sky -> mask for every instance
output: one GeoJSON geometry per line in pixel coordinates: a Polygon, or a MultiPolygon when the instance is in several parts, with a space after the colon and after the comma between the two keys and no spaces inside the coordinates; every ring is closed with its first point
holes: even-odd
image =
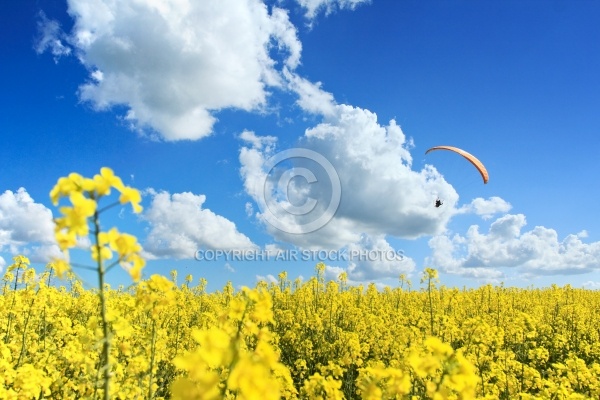
{"type": "MultiPolygon", "coordinates": [[[[346,272],[350,284],[399,285],[399,274],[405,274],[417,288],[424,268],[437,268],[444,286],[477,287],[487,283],[521,287],[544,287],[553,284],[600,289],[600,235],[598,143],[600,131],[600,3],[596,1],[519,1],[249,0],[24,0],[5,3],[0,18],[0,159],[0,269],[6,269],[16,254],[25,254],[39,271],[60,253],[55,243],[52,219],[60,214],[48,196],[57,179],[74,171],[90,178],[106,166],[142,193],[143,213],[135,214],[126,206],[112,208],[101,215],[102,230],[114,227],[137,236],[147,261],[144,276],[176,270],[181,281],[185,275],[208,279],[208,290],[219,290],[230,280],[235,287],[254,286],[259,280],[274,281],[282,270],[292,279],[310,279],[318,262],[324,262],[327,280],[346,272]],[[424,155],[427,149],[440,145],[456,146],[479,158],[490,174],[487,185],[473,165],[456,153],[440,150],[424,155]]],[[[128,273],[117,268],[110,272],[108,283],[130,285],[128,273]]],[[[83,239],[71,260],[92,265],[83,239]]],[[[97,284],[93,273],[79,268],[75,270],[90,288],[97,284]]]]}

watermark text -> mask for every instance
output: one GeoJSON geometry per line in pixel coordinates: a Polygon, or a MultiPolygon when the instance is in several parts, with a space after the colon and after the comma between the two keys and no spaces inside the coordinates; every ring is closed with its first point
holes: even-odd
{"type": "Polygon", "coordinates": [[[195,252],[194,258],[198,261],[222,261],[231,262],[254,261],[296,261],[335,262],[343,261],[364,262],[384,262],[401,261],[405,259],[403,250],[359,250],[355,249],[345,250],[298,250],[294,249],[277,251],[257,250],[243,250],[239,249],[225,250],[218,249],[216,250],[199,250],[195,252]]]}

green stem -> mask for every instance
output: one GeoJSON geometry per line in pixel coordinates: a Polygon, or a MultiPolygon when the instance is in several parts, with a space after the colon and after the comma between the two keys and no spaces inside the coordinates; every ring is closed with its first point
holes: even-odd
{"type": "Polygon", "coordinates": [[[16,292],[17,287],[18,275],[19,268],[17,267],[17,271],[15,277],[15,282],[14,289],[12,295],[12,303],[8,313],[8,318],[6,331],[5,342],[7,344],[9,343],[11,334],[12,326],[12,322],[14,314],[14,309],[16,302],[17,290],[16,292]]]}
{"type": "Polygon", "coordinates": [[[99,282],[99,296],[101,312],[103,336],[103,341],[101,362],[103,373],[103,378],[104,400],[109,400],[110,396],[109,387],[110,389],[110,361],[109,363],[110,350],[109,327],[107,319],[107,308],[104,287],[104,278],[105,272],[101,255],[99,240],[100,227],[99,226],[99,212],[95,211],[93,220],[95,229],[94,235],[95,237],[95,245],[97,249],[97,267],[99,282]]]}
{"type": "Polygon", "coordinates": [[[429,278],[428,285],[428,296],[429,300],[430,316],[431,334],[433,337],[434,333],[434,320],[432,302],[432,297],[431,278],[429,278]]]}
{"type": "Polygon", "coordinates": [[[152,327],[152,333],[151,348],[150,371],[149,383],[148,392],[148,400],[151,400],[153,397],[152,384],[153,386],[153,371],[155,359],[156,334],[156,322],[153,318],[152,327]]]}
{"type": "Polygon", "coordinates": [[[175,353],[173,357],[177,356],[178,352],[179,342],[179,338],[180,320],[181,322],[180,313],[180,309],[178,306],[177,311],[177,324],[176,329],[175,348],[175,353]]]}
{"type": "Polygon", "coordinates": [[[120,204],[120,202],[118,201],[115,202],[110,204],[102,208],[97,211],[97,214],[99,214],[103,212],[120,204]]]}
{"type": "Polygon", "coordinates": [[[24,325],[23,329],[22,338],[22,344],[20,354],[17,362],[15,368],[16,370],[20,365],[22,360],[25,353],[26,337],[27,329],[31,314],[32,309],[35,301],[35,295],[36,297],[39,291],[39,287],[36,292],[34,297],[32,298],[28,313],[27,314],[24,325]]]}

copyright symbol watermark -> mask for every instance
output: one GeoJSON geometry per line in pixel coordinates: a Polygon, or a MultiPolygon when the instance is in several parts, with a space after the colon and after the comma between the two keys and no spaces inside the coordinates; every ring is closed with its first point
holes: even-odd
{"type": "Polygon", "coordinates": [[[339,177],[333,165],[322,155],[312,150],[301,148],[293,148],[277,153],[267,160],[264,165],[265,177],[257,181],[258,205],[266,221],[275,228],[287,233],[296,234],[310,233],[322,227],[332,219],[339,206],[341,198],[341,185],[339,177]]]}

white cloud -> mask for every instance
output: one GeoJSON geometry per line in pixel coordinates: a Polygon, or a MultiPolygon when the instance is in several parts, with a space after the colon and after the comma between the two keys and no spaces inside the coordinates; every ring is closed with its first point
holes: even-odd
{"type": "Polygon", "coordinates": [[[6,251],[14,255],[21,253],[29,256],[32,262],[49,262],[52,255],[58,255],[59,251],[55,241],[52,212],[42,204],[36,203],[23,187],[14,192],[8,190],[0,195],[0,251],[6,251]]]}
{"type": "Polygon", "coordinates": [[[347,272],[345,268],[338,266],[336,266],[326,265],[324,273],[325,273],[325,279],[327,280],[331,280],[338,281],[339,277],[342,273],[347,272]]]}
{"type": "Polygon", "coordinates": [[[415,270],[415,261],[395,249],[385,240],[383,235],[371,237],[364,234],[359,242],[348,245],[346,250],[349,257],[349,264],[347,268],[348,278],[354,281],[377,280],[388,278],[398,278],[400,274],[408,274],[415,270]]]}
{"type": "MultiPolygon", "coordinates": [[[[287,197],[275,196],[274,200],[277,206],[273,211],[284,230],[277,229],[268,223],[264,210],[255,215],[265,224],[267,231],[279,241],[291,243],[302,248],[339,248],[359,241],[362,233],[370,235],[389,235],[405,238],[411,238],[442,233],[448,220],[456,213],[457,193],[432,166],[427,165],[420,171],[412,170],[411,142],[393,119],[387,126],[380,125],[375,114],[367,110],[346,105],[333,105],[333,115],[324,117],[324,121],[306,132],[299,142],[298,147],[310,149],[318,153],[331,163],[341,182],[341,201],[333,219],[317,231],[300,235],[285,232],[295,232],[301,226],[325,211],[333,194],[329,177],[322,168],[313,161],[296,158],[290,161],[294,168],[310,168],[318,181],[309,184],[295,183],[287,186],[287,197]],[[297,198],[314,200],[316,205],[311,213],[299,216],[282,210],[297,198]],[[445,206],[439,209],[432,206],[437,195],[445,199],[445,206]]],[[[242,148],[240,152],[241,172],[246,192],[260,205],[261,191],[266,180],[267,194],[281,192],[272,192],[286,166],[282,164],[270,171],[264,171],[265,163],[276,154],[274,145],[264,149],[255,146],[242,148]]]]}
{"type": "Polygon", "coordinates": [[[235,269],[230,265],[232,264],[226,263],[225,262],[224,268],[228,271],[234,273],[235,271],[235,269]]]}
{"type": "Polygon", "coordinates": [[[520,214],[514,215],[508,214],[495,220],[490,226],[488,233],[480,233],[477,225],[470,226],[465,236],[455,235],[442,235],[434,237],[428,243],[433,251],[432,256],[428,258],[427,263],[449,273],[456,273],[462,275],[473,275],[482,274],[487,270],[490,275],[501,276],[497,268],[509,267],[516,268],[530,276],[584,273],[594,270],[600,269],[600,242],[583,243],[581,239],[586,235],[570,235],[559,241],[557,231],[537,225],[531,231],[521,232],[526,223],[525,215],[520,214]]]}
{"type": "MultiPolygon", "coordinates": [[[[371,283],[375,284],[376,288],[380,291],[386,287],[390,287],[390,285],[384,282],[373,279],[356,280],[351,278],[348,270],[338,266],[334,266],[326,265],[325,270],[325,281],[334,281],[339,282],[339,277],[341,273],[346,272],[348,276],[346,283],[349,286],[353,287],[357,287],[362,285],[364,288],[368,287],[371,283]]],[[[395,276],[396,280],[399,276],[395,276]]]]}
{"type": "Polygon", "coordinates": [[[332,94],[323,90],[321,82],[313,83],[285,69],[284,70],[284,75],[288,82],[288,87],[299,96],[297,103],[304,111],[325,116],[333,116],[335,113],[335,108],[336,104],[332,94]]]}
{"type": "MultiPolygon", "coordinates": [[[[277,7],[268,7],[260,0],[168,0],[159,2],[151,0],[68,0],[68,11],[75,23],[69,39],[80,60],[90,70],[90,81],[80,86],[80,99],[90,102],[97,110],[105,110],[119,104],[128,108],[125,118],[135,129],[156,132],[166,140],[196,140],[211,134],[215,121],[214,112],[227,108],[234,108],[250,111],[260,110],[267,104],[269,87],[284,87],[280,71],[285,67],[292,70],[299,65],[302,46],[285,10],[277,7]]],[[[57,36],[55,21],[44,24],[49,32],[37,47],[42,50],[59,44],[51,39],[57,36]]]]}
{"type": "MultiPolygon", "coordinates": [[[[54,259],[59,258],[64,258],[63,253],[57,245],[53,244],[49,245],[32,246],[25,252],[32,262],[48,262],[54,259]]],[[[90,246],[87,246],[85,250],[89,250],[90,246]]]]}
{"type": "Polygon", "coordinates": [[[252,148],[259,150],[265,149],[266,152],[270,152],[273,148],[277,141],[277,138],[273,136],[257,136],[253,131],[244,130],[239,136],[240,139],[251,144],[252,148]]]}
{"type": "MultiPolygon", "coordinates": [[[[11,257],[21,253],[26,256],[33,262],[46,263],[57,257],[61,257],[62,253],[56,243],[54,236],[54,223],[52,219],[52,211],[42,204],[36,203],[23,187],[15,192],[8,190],[0,195],[0,251],[10,253],[11,257]]],[[[0,262],[0,271],[5,263],[4,258],[0,262]]]]}
{"type": "Polygon", "coordinates": [[[512,207],[508,202],[499,197],[493,197],[488,198],[490,199],[477,198],[471,201],[471,203],[460,208],[456,213],[473,213],[481,216],[485,220],[490,219],[495,214],[508,212],[512,207]]]}
{"type": "Polygon", "coordinates": [[[144,247],[145,251],[156,257],[172,257],[180,259],[189,259],[194,258],[195,252],[203,248],[210,249],[255,249],[256,247],[249,238],[239,232],[233,222],[202,207],[206,199],[205,195],[197,195],[188,192],[171,194],[163,192],[153,194],[152,203],[144,214],[144,218],[149,222],[151,227],[144,247]]]}
{"type": "Polygon", "coordinates": [[[600,288],[600,282],[596,281],[587,281],[582,284],[582,285],[585,289],[594,290],[599,290],[600,288]]]}
{"type": "MultiPolygon", "coordinates": [[[[402,274],[410,275],[415,269],[415,264],[414,260],[395,249],[385,240],[384,236],[373,236],[363,235],[359,242],[350,244],[344,248],[343,253],[347,259],[347,266],[343,267],[339,265],[326,265],[325,274],[327,280],[338,280],[339,275],[343,272],[347,273],[348,285],[366,284],[370,282],[375,282],[391,278],[396,280],[402,274]]],[[[329,263],[337,260],[328,260],[329,263]]]]}
{"type": "Polygon", "coordinates": [[[370,0],[296,0],[306,11],[305,16],[309,19],[313,19],[320,11],[324,11],[325,15],[329,15],[337,9],[349,9],[353,10],[359,5],[365,3],[370,3],[370,0]]]}
{"type": "Polygon", "coordinates": [[[415,268],[415,261],[399,250],[394,249],[382,236],[370,237],[364,234],[358,243],[353,243],[341,249],[335,251],[317,250],[312,251],[295,248],[290,248],[280,244],[268,244],[264,246],[264,251],[271,260],[288,259],[310,261],[316,264],[320,262],[328,264],[327,271],[334,271],[336,276],[328,275],[328,279],[336,279],[338,274],[346,270],[349,280],[354,281],[378,280],[390,278],[397,279],[400,274],[410,274],[415,268]],[[336,262],[335,266],[328,265],[336,262]]]}
{"type": "Polygon", "coordinates": [[[249,217],[253,215],[254,211],[254,209],[252,203],[248,202],[246,202],[245,207],[245,211],[247,216],[249,217]]]}
{"type": "Polygon", "coordinates": [[[52,219],[52,212],[42,204],[35,202],[24,188],[20,188],[16,193],[9,190],[0,195],[0,231],[3,233],[0,237],[0,246],[8,245],[12,243],[19,244],[34,242],[50,243],[54,242],[54,225],[52,219]]]}
{"type": "Polygon", "coordinates": [[[278,257],[278,256],[283,257],[287,256],[289,250],[282,246],[278,244],[266,244],[264,247],[264,251],[269,259],[274,259],[278,257]]]}
{"type": "Polygon", "coordinates": [[[274,151],[277,138],[272,136],[257,136],[254,132],[248,131],[244,131],[239,137],[251,147],[243,147],[240,151],[240,160],[242,165],[240,171],[241,174],[244,178],[244,185],[246,192],[256,199],[260,194],[258,190],[260,182],[264,182],[265,174],[262,170],[265,160],[265,155],[271,155],[274,151]]]}
{"type": "Polygon", "coordinates": [[[48,50],[51,52],[56,63],[61,56],[66,56],[71,54],[71,48],[64,44],[65,36],[61,29],[59,24],[57,21],[49,20],[46,16],[44,12],[39,12],[39,19],[37,23],[38,33],[38,37],[35,44],[35,51],[40,54],[48,50]]]}

